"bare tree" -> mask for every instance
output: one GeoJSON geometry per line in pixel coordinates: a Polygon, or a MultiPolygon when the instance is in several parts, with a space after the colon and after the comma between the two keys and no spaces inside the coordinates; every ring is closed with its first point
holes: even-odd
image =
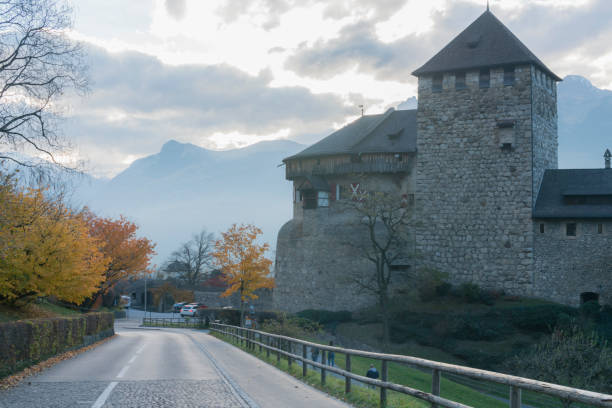
{"type": "MultiPolygon", "coordinates": [[[[68,91],[84,92],[87,88],[82,48],[67,36],[67,31],[72,25],[70,7],[60,0],[0,0],[0,161],[8,161],[14,164],[44,171],[49,163],[58,164],[56,157],[69,149],[69,143],[58,133],[58,120],[61,116],[59,98],[68,91]]],[[[66,169],[70,167],[59,165],[66,169]]]]}
{"type": "Polygon", "coordinates": [[[193,287],[202,281],[208,274],[212,264],[212,252],[215,242],[214,235],[203,229],[199,234],[195,234],[191,240],[182,244],[180,248],[173,252],[165,268],[166,273],[184,281],[188,286],[193,287]]]}
{"type": "Polygon", "coordinates": [[[374,268],[362,274],[356,274],[349,278],[361,291],[368,292],[375,296],[377,300],[383,326],[383,346],[387,347],[390,340],[390,285],[395,277],[401,274],[405,275],[410,272],[404,265],[414,253],[410,247],[409,230],[412,213],[407,201],[397,194],[377,192],[360,196],[358,201],[353,201],[349,206],[354,209],[357,215],[357,224],[364,228],[367,238],[360,240],[356,238],[349,244],[363,257],[374,264],[374,268]]]}

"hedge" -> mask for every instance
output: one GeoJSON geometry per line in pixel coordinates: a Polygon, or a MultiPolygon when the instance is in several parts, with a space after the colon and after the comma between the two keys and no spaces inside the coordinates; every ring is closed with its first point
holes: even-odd
{"type": "Polygon", "coordinates": [[[112,312],[83,314],[76,317],[62,317],[26,320],[21,320],[12,322],[0,323],[0,379],[60,353],[86,346],[114,334],[114,321],[112,312]]]}

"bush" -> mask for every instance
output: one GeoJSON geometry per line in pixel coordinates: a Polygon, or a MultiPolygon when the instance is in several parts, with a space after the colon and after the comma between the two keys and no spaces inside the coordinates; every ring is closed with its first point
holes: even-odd
{"type": "Polygon", "coordinates": [[[435,269],[425,268],[418,272],[418,276],[417,289],[420,300],[426,302],[431,300],[438,296],[442,296],[450,291],[451,286],[443,280],[448,277],[448,274],[439,271],[435,269]]]}
{"type": "Polygon", "coordinates": [[[4,323],[0,323],[0,378],[11,374],[33,364],[63,352],[85,346],[114,334],[113,325],[114,321],[112,313],[90,313],[73,317],[62,317],[42,319],[24,320],[4,323]]]}
{"type": "Polygon", "coordinates": [[[296,313],[296,316],[310,320],[318,323],[322,325],[336,324],[341,323],[350,322],[352,319],[352,313],[349,311],[334,311],[322,310],[308,309],[296,313]]]}
{"type": "Polygon", "coordinates": [[[476,284],[472,283],[463,283],[459,288],[459,292],[461,297],[468,303],[478,303],[481,299],[481,291],[480,287],[476,284]]]}
{"type": "MultiPolygon", "coordinates": [[[[592,332],[586,333],[576,326],[566,329],[555,328],[551,336],[521,355],[511,359],[505,364],[506,369],[515,374],[543,381],[555,383],[572,387],[608,393],[612,392],[612,384],[610,380],[612,376],[612,350],[603,338],[592,332]]],[[[570,401],[563,401],[566,407],[570,406],[570,401]]]]}
{"type": "Polygon", "coordinates": [[[596,300],[592,300],[584,303],[580,306],[580,311],[582,315],[586,318],[591,318],[596,319],[600,316],[599,315],[601,308],[600,304],[596,300]]]}
{"type": "Polygon", "coordinates": [[[548,333],[552,332],[553,328],[564,322],[567,323],[567,316],[576,317],[577,313],[576,309],[566,306],[554,304],[543,305],[524,307],[518,307],[507,310],[511,322],[515,327],[526,330],[538,332],[548,333]]]}
{"type": "Polygon", "coordinates": [[[294,316],[288,316],[282,312],[276,319],[266,320],[261,326],[261,330],[265,332],[296,338],[308,338],[318,333],[321,329],[321,325],[314,321],[305,318],[294,316]]]}

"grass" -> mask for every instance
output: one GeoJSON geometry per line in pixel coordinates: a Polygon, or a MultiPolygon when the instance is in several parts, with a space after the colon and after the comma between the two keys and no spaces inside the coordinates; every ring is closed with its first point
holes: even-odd
{"type": "MultiPolygon", "coordinates": [[[[354,385],[350,394],[344,395],[344,380],[328,375],[326,385],[322,386],[320,382],[320,374],[311,370],[306,378],[302,378],[302,367],[294,363],[290,372],[286,359],[281,359],[280,365],[276,365],[276,356],[272,353],[268,359],[265,352],[259,353],[258,348],[254,350],[247,350],[235,342],[217,333],[211,332],[217,338],[227,341],[290,374],[297,378],[338,398],[346,401],[358,407],[371,408],[379,407],[379,391],[354,385]]],[[[477,391],[471,388],[449,380],[443,377],[441,383],[441,396],[450,400],[456,401],[477,408],[506,408],[508,403],[477,391]]],[[[389,381],[429,392],[431,388],[431,374],[407,366],[394,363],[389,363],[389,381]]],[[[400,393],[388,391],[388,408],[411,408],[430,407],[428,403],[400,393]]],[[[352,365],[352,372],[365,374],[371,363],[375,364],[380,371],[380,362],[361,357],[353,356],[351,361],[352,365]]],[[[345,358],[341,355],[336,355],[336,363],[338,367],[345,369],[345,358]]]]}
{"type": "Polygon", "coordinates": [[[12,307],[0,304],[0,322],[6,322],[18,320],[40,318],[44,318],[80,314],[80,312],[75,310],[56,305],[43,300],[42,302],[27,304],[21,307],[12,307]]]}

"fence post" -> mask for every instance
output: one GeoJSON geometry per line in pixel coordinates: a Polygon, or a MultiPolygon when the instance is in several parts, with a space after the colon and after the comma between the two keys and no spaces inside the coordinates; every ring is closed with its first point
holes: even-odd
{"type": "MultiPolygon", "coordinates": [[[[287,340],[286,346],[287,344],[287,350],[285,350],[289,352],[290,355],[292,352],[292,344],[290,340],[287,340]]],[[[287,357],[288,361],[288,369],[291,374],[292,363],[292,359],[291,356],[288,355],[287,357]]]]}
{"type": "MultiPolygon", "coordinates": [[[[432,372],[432,394],[436,396],[440,396],[440,371],[437,369],[433,369],[432,372]]],[[[432,402],[431,407],[434,408],[438,408],[438,405],[432,402]]]]}
{"type": "Polygon", "coordinates": [[[511,386],[510,391],[510,408],[521,408],[521,389],[517,387],[513,386],[511,386]]]}
{"type": "Polygon", "coordinates": [[[269,360],[270,356],[270,353],[271,339],[269,335],[267,335],[266,338],[266,343],[268,347],[266,349],[266,356],[269,360]]]}
{"type": "Polygon", "coordinates": [[[276,340],[277,356],[277,365],[280,365],[281,354],[280,353],[281,343],[281,339],[277,338],[276,340]]]}
{"type": "Polygon", "coordinates": [[[302,374],[304,378],[307,376],[307,366],[306,362],[307,356],[307,346],[304,344],[302,344],[302,358],[303,356],[302,365],[302,374]]]}
{"type": "MultiPolygon", "coordinates": [[[[347,393],[347,394],[351,392],[351,378],[349,377],[345,377],[345,393],[347,393]]],[[[346,358],[345,371],[350,372],[351,372],[351,356],[350,354],[346,354],[346,358]]]]}
{"type": "Polygon", "coordinates": [[[262,334],[260,333],[258,333],[259,350],[260,355],[262,352],[262,334]]]}
{"type": "MultiPolygon", "coordinates": [[[[388,376],[388,363],[386,360],[382,360],[381,375],[381,381],[386,382],[387,382],[388,376]]],[[[380,406],[381,408],[385,408],[387,405],[387,389],[383,387],[381,387],[380,392],[380,406]]]]}
{"type": "MultiPolygon", "coordinates": [[[[325,385],[326,379],[326,370],[323,368],[321,368],[321,384],[324,385],[325,385]]],[[[323,366],[325,366],[326,360],[326,350],[322,349],[321,352],[322,360],[321,362],[323,366]]]]}

